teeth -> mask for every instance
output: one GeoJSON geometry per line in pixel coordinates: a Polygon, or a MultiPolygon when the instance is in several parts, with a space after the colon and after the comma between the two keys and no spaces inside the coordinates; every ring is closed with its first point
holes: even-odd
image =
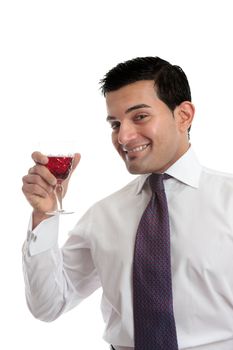
{"type": "Polygon", "coordinates": [[[148,145],[141,145],[143,146],[139,146],[131,149],[125,150],[129,153],[138,152],[142,151],[147,148],[148,145]]]}

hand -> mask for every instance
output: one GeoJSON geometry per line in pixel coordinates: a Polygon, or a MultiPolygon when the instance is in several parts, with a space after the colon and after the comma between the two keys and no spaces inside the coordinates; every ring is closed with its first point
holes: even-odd
{"type": "MultiPolygon", "coordinates": [[[[33,228],[39,224],[43,220],[49,216],[45,212],[50,212],[56,209],[57,205],[56,197],[54,191],[57,181],[56,179],[47,168],[46,165],[48,161],[47,157],[39,152],[34,152],[32,154],[32,158],[36,164],[31,168],[30,168],[27,175],[23,177],[23,183],[22,190],[26,198],[31,205],[33,209],[33,228]]],[[[80,154],[76,153],[74,157],[71,174],[72,174],[78,164],[80,160],[80,154]]],[[[64,195],[66,193],[70,177],[63,182],[64,190],[64,195]]]]}

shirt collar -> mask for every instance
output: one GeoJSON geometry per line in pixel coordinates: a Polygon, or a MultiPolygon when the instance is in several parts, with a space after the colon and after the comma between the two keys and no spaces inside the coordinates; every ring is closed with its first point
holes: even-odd
{"type": "Polygon", "coordinates": [[[167,169],[166,173],[170,175],[180,181],[192,187],[197,188],[199,187],[199,182],[202,169],[202,168],[192,148],[190,147],[185,154],[176,161],[171,167],[167,169]]]}
{"type": "MultiPolygon", "coordinates": [[[[199,186],[199,182],[202,169],[202,168],[192,148],[190,146],[189,149],[170,167],[166,170],[166,174],[167,174],[181,182],[182,182],[187,185],[196,188],[200,187],[199,186]]],[[[146,181],[146,180],[150,174],[144,174],[146,175],[142,175],[139,179],[137,191],[136,193],[139,194],[141,191],[146,181]]]]}

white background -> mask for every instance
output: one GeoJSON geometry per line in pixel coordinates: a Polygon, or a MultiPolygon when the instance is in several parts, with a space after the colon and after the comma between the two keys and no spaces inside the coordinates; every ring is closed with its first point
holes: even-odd
{"type": "Polygon", "coordinates": [[[104,327],[99,309],[101,291],[97,292],[82,304],[53,323],[48,324],[34,319],[27,309],[24,297],[24,288],[21,266],[21,247],[25,237],[30,208],[21,192],[21,178],[32,164],[30,155],[39,139],[48,137],[77,139],[77,149],[82,155],[82,161],[72,179],[66,201],[76,209],[76,214],[69,218],[64,218],[61,227],[61,242],[65,239],[67,231],[93,202],[118,189],[131,179],[111,145],[109,127],[105,121],[106,115],[104,98],[100,94],[98,82],[108,70],[121,61],[138,56],[157,55],[181,66],[187,74],[192,89],[193,101],[196,106],[196,115],[191,134],[191,141],[201,162],[207,166],[227,172],[233,172],[232,145],[232,90],[233,68],[232,38],[233,28],[231,1],[161,0],[74,1],[48,0],[0,0],[0,93],[1,191],[0,276],[1,280],[0,295],[0,316],[1,326],[0,349],[7,349],[43,350],[54,349],[108,349],[108,345],[101,339],[104,327]]]}

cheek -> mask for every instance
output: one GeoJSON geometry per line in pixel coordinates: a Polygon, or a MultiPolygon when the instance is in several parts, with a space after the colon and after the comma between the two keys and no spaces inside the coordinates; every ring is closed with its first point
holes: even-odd
{"type": "Polygon", "coordinates": [[[152,140],[154,144],[159,144],[162,142],[166,135],[166,130],[165,130],[163,125],[160,124],[162,123],[155,123],[157,124],[146,125],[148,126],[144,129],[143,134],[144,135],[148,138],[152,140]]]}
{"type": "Polygon", "coordinates": [[[115,148],[118,149],[119,145],[118,141],[118,137],[117,133],[115,133],[113,132],[111,137],[112,139],[112,143],[115,148]]]}
{"type": "Polygon", "coordinates": [[[162,122],[152,126],[148,131],[147,135],[152,139],[155,146],[158,146],[162,148],[172,147],[177,141],[178,135],[176,126],[174,122],[170,120],[168,121],[170,122],[165,123],[162,122]]]}

